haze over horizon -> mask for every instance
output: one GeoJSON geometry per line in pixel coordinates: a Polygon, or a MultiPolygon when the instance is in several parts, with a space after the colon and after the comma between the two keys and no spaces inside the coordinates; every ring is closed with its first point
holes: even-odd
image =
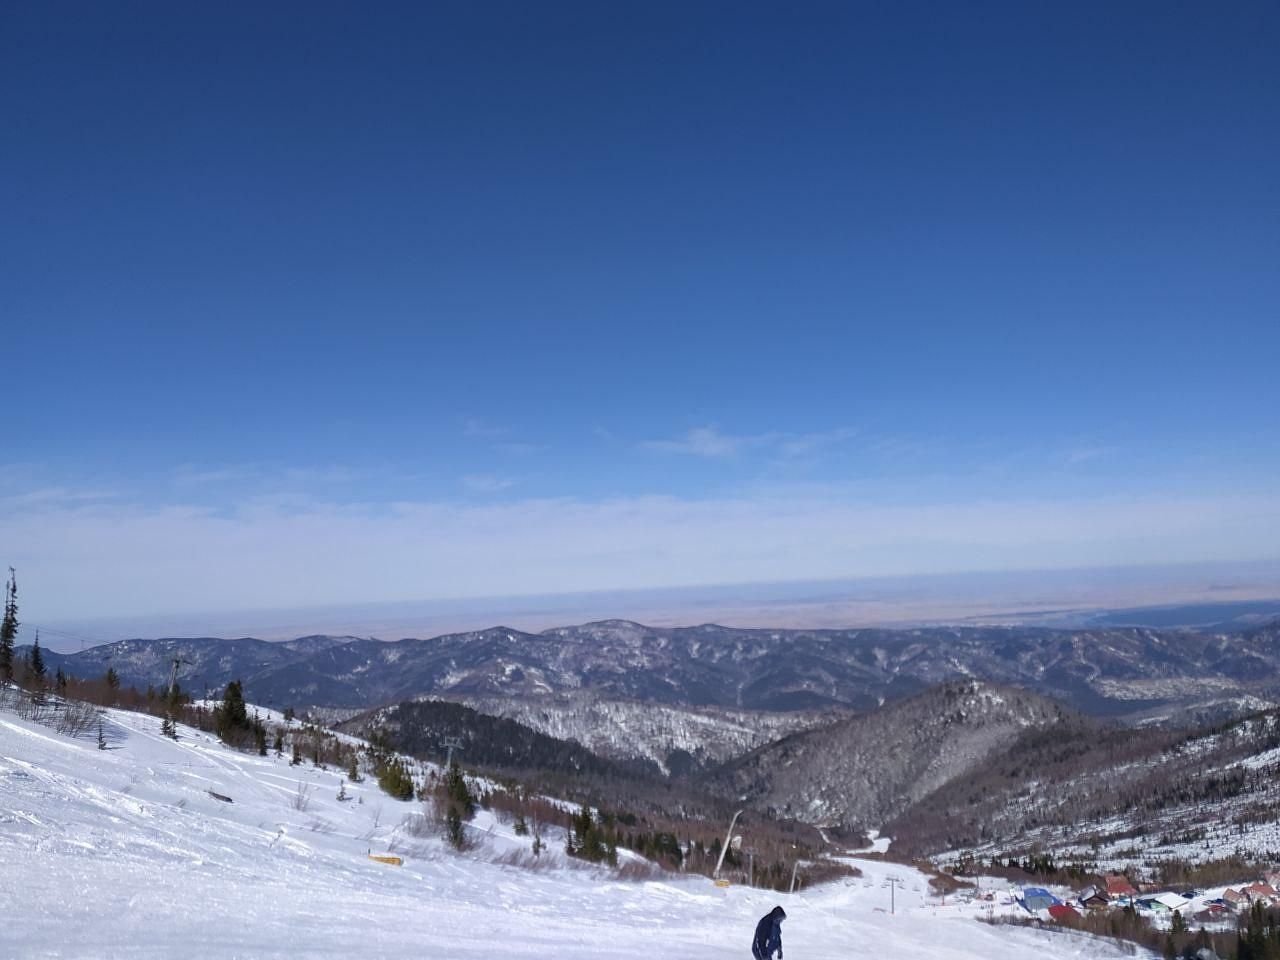
{"type": "MultiPolygon", "coordinates": [[[[1149,567],[1131,598],[1196,592],[1160,570],[1274,563],[1280,556],[1280,269],[1278,8],[1249,1],[1227,7],[1084,3],[1069,8],[827,5],[443,7],[397,3],[360,11],[334,4],[208,7],[11,4],[2,15],[0,74],[11,134],[0,158],[0,296],[8,403],[0,462],[0,565],[17,567],[24,629],[120,618],[208,617],[210,611],[303,610],[613,593],[675,591],[718,585],[1149,567]]],[[[664,611],[724,608],[714,590],[664,611]]],[[[770,612],[736,599],[741,616],[770,612]]]]}
{"type": "Polygon", "coordinates": [[[947,625],[1027,625],[1077,627],[1131,613],[1131,622],[1159,625],[1217,625],[1232,622],[1238,627],[1280,616],[1280,561],[1257,563],[1124,567],[864,578],[860,579],[692,586],[670,589],[632,590],[249,610],[230,610],[47,622],[40,627],[43,645],[63,653],[121,640],[167,637],[246,637],[277,642],[315,635],[348,636],[386,640],[433,637],[499,627],[531,632],[595,621],[628,620],[655,627],[685,627],[708,623],[753,629],[795,629],[902,628],[947,625]]]}

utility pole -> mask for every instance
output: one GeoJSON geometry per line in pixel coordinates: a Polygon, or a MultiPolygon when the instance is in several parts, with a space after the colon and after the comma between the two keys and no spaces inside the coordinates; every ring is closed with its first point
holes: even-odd
{"type": "Polygon", "coordinates": [[[454,750],[463,750],[463,745],[462,740],[457,737],[447,737],[442,741],[447,750],[446,769],[451,769],[454,750]]]}
{"type": "Polygon", "coordinates": [[[749,880],[748,885],[754,888],[754,848],[748,848],[747,853],[749,860],[749,880]]]}
{"type": "Polygon", "coordinates": [[[733,830],[737,820],[743,811],[739,809],[733,816],[715,869],[713,872],[713,879],[718,879],[720,870],[732,840],[733,830]]]}
{"type": "Polygon", "coordinates": [[[789,892],[794,894],[799,863],[798,858],[793,864],[793,869],[789,888],[789,892]]]}
{"type": "Polygon", "coordinates": [[[895,898],[897,878],[889,877],[889,883],[891,891],[891,915],[895,914],[895,898]]]}

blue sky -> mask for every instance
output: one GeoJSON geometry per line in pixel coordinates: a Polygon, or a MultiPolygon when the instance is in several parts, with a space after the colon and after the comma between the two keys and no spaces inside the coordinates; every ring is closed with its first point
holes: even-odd
{"type": "Polygon", "coordinates": [[[1279,11],[1274,4],[707,4],[225,5],[12,3],[0,14],[0,80],[8,126],[0,159],[0,293],[8,405],[0,464],[0,559],[20,567],[34,617],[510,594],[958,570],[1275,557],[1280,515],[1276,359],[1280,354],[1280,124],[1279,11]]]}

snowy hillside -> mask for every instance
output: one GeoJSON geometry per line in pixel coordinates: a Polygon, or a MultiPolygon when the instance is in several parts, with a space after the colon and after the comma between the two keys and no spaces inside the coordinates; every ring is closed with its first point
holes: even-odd
{"type": "Polygon", "coordinates": [[[647,958],[655,954],[726,959],[743,957],[755,919],[780,901],[791,915],[783,929],[787,955],[808,960],[860,956],[990,960],[1125,955],[1107,945],[1066,935],[982,926],[966,905],[939,906],[919,873],[890,863],[863,862],[865,877],[788,896],[741,888],[718,889],[703,877],[672,876],[660,881],[622,882],[609,870],[566,865],[555,837],[539,871],[493,862],[528,842],[483,813],[471,829],[478,847],[468,855],[452,855],[437,838],[413,838],[404,824],[418,805],[390,800],[370,781],[344,787],[353,800],[338,802],[341,774],[231,751],[203,733],[181,726],[177,743],[160,735],[155,717],[107,710],[104,728],[109,749],[99,751],[95,732],[73,740],[39,724],[0,712],[0,916],[0,953],[7,957],[403,957],[423,954],[440,958],[647,958]],[[379,864],[366,856],[393,851],[405,859],[401,867],[379,864]],[[895,894],[896,914],[885,912],[895,894]]]}
{"type": "Polygon", "coordinates": [[[1064,719],[1064,707],[1034,694],[976,681],[951,682],[866,714],[854,716],[828,726],[790,736],[766,746],[716,772],[713,782],[724,792],[815,824],[880,827],[894,816],[956,777],[962,777],[1030,730],[1053,727],[1064,719]]]}
{"type": "Polygon", "coordinates": [[[789,734],[835,722],[844,714],[837,711],[769,712],[707,707],[692,707],[624,700],[609,700],[584,692],[529,698],[494,696],[465,696],[456,699],[480,712],[512,719],[549,736],[579,742],[598,755],[614,759],[641,759],[651,761],[664,773],[672,773],[672,763],[684,754],[686,765],[710,766],[725,762],[789,734]]]}

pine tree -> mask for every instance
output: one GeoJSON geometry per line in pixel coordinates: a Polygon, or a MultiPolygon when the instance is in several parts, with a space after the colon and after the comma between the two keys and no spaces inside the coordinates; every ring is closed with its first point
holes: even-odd
{"type": "Polygon", "coordinates": [[[529,834],[529,828],[524,816],[521,812],[516,817],[513,828],[514,834],[518,836],[525,836],[529,834]]]}
{"type": "Polygon", "coordinates": [[[451,804],[446,814],[446,831],[447,839],[454,848],[458,850],[464,849],[466,842],[464,829],[461,814],[457,806],[451,804]]]}
{"type": "Polygon", "coordinates": [[[14,681],[14,671],[13,656],[19,622],[17,618],[16,583],[16,571],[10,566],[10,578],[6,585],[3,619],[0,622],[0,683],[10,682],[14,681]]]}
{"type": "Polygon", "coordinates": [[[267,735],[265,727],[260,718],[256,710],[254,716],[252,723],[252,732],[256,749],[259,756],[267,756],[267,735]]]}
{"type": "Polygon", "coordinates": [[[115,691],[119,689],[121,682],[118,674],[113,667],[109,666],[105,675],[105,681],[110,691],[115,691]]]}
{"type": "Polygon", "coordinates": [[[32,650],[30,656],[30,664],[31,682],[39,688],[43,688],[47,670],[39,641],[39,634],[37,630],[34,638],[32,650]]]}
{"type": "Polygon", "coordinates": [[[97,740],[98,750],[107,750],[107,742],[105,737],[103,724],[100,719],[98,723],[97,740]]]}
{"type": "Polygon", "coordinates": [[[251,729],[243,694],[242,683],[238,680],[232,680],[225,689],[223,703],[214,710],[214,724],[217,735],[225,742],[251,729]]]}
{"type": "Polygon", "coordinates": [[[360,782],[358,755],[353,751],[350,758],[347,771],[347,779],[354,783],[360,782]]]}
{"type": "Polygon", "coordinates": [[[475,801],[469,789],[456,759],[451,762],[444,783],[446,796],[451,805],[455,805],[461,817],[468,820],[474,816],[475,810],[475,801]]]}
{"type": "Polygon", "coordinates": [[[67,677],[60,665],[57,668],[55,678],[55,690],[60,695],[65,695],[67,688],[67,677]]]}

